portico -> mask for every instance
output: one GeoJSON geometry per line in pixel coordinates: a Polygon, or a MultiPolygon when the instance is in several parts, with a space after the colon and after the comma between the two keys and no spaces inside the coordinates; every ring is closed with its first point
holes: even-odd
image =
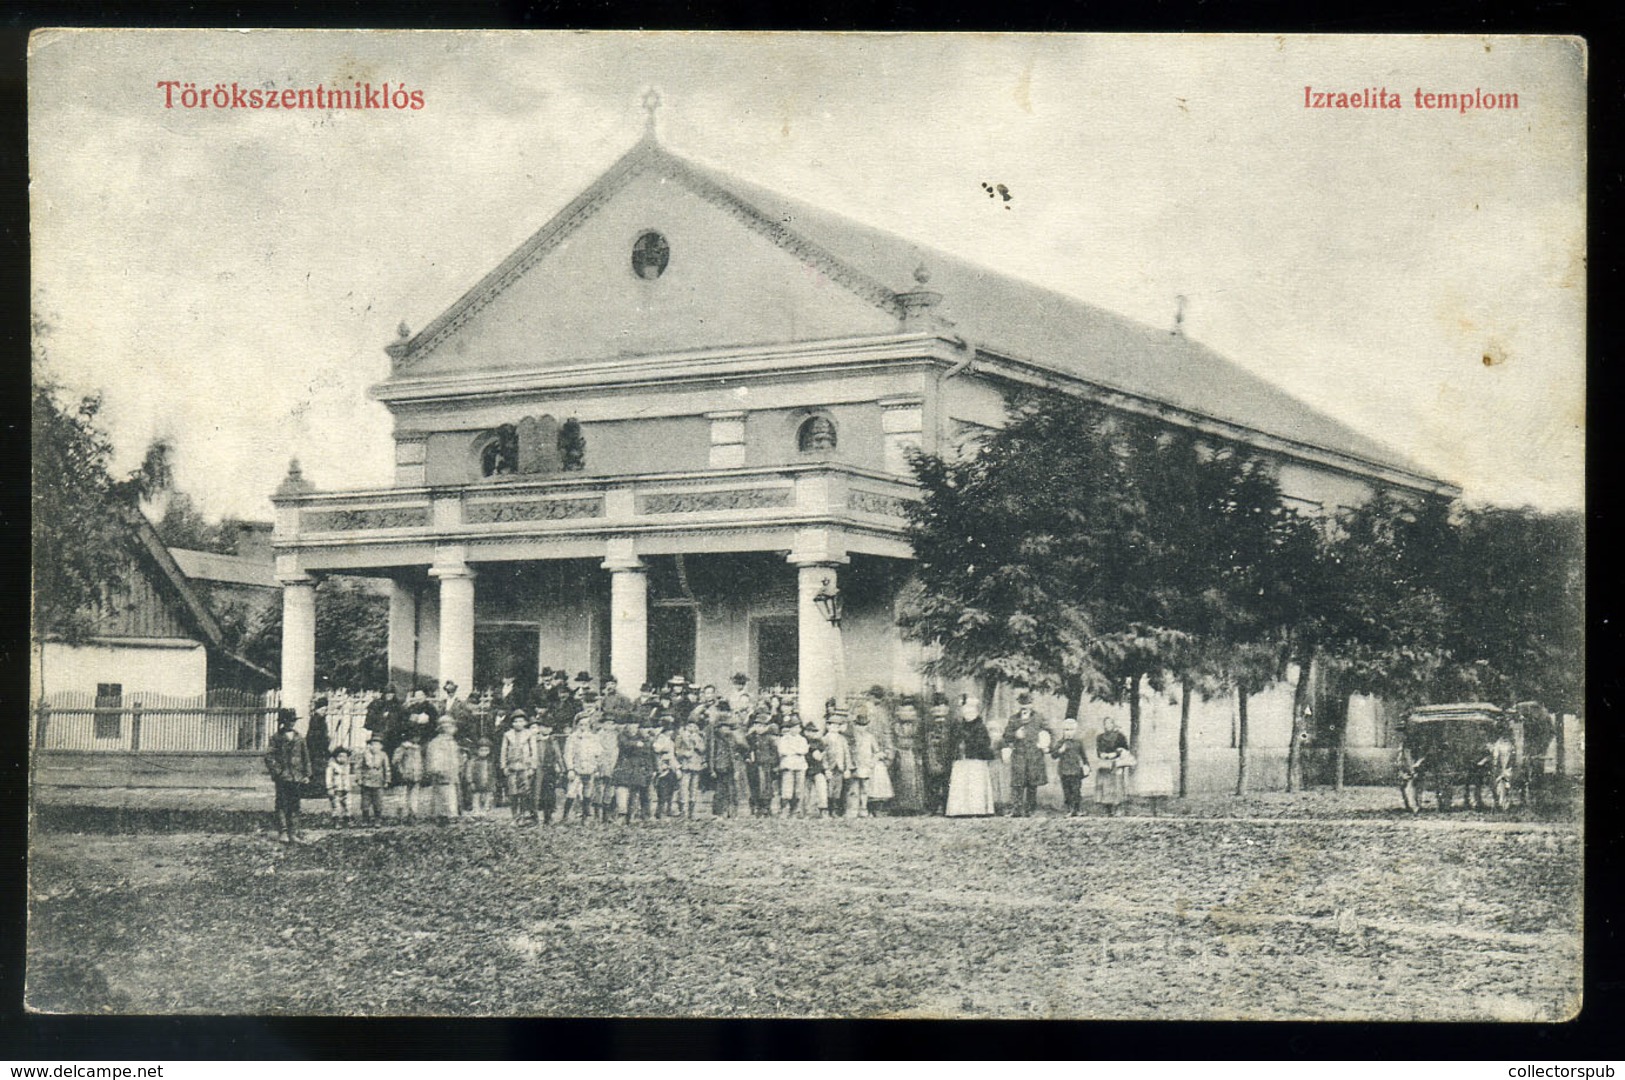
{"type": "Polygon", "coordinates": [[[486,689],[504,677],[533,677],[542,665],[611,674],[630,688],[674,673],[724,686],[736,670],[758,682],[795,684],[805,700],[820,702],[855,690],[849,675],[886,684],[917,663],[917,650],[896,636],[892,610],[909,554],[901,529],[913,486],[883,473],[824,461],[772,469],[705,470],[611,480],[557,479],[370,492],[318,493],[295,468],[276,496],[284,601],[284,686],[291,702],[309,701],[314,680],[315,584],[321,574],[374,575],[390,579],[389,658],[393,678],[410,685],[436,685],[448,679],[467,689],[486,689]],[[839,594],[844,610],[840,625],[832,620],[828,598],[839,594]]]}

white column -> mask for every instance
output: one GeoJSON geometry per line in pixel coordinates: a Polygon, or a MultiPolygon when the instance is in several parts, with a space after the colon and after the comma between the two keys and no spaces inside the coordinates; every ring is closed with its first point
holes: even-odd
{"type": "Polygon", "coordinates": [[[647,568],[636,555],[630,541],[611,540],[607,557],[601,566],[611,574],[610,651],[610,669],[621,686],[621,692],[634,697],[647,678],[648,638],[647,568]]]}
{"type": "Polygon", "coordinates": [[[471,693],[473,688],[475,571],[465,563],[449,564],[432,566],[428,573],[439,580],[439,680],[454,682],[463,694],[471,693]]]}
{"type": "Polygon", "coordinates": [[[296,709],[302,723],[308,720],[315,687],[315,578],[302,576],[281,579],[283,591],[283,614],[281,668],[281,698],[283,707],[296,709]]]}
{"type": "Polygon", "coordinates": [[[413,682],[416,678],[418,666],[417,637],[417,599],[415,586],[392,579],[389,600],[388,638],[388,681],[396,686],[403,701],[413,682]]]}
{"type": "Polygon", "coordinates": [[[839,566],[848,561],[841,537],[826,530],[802,530],[788,559],[798,570],[798,704],[803,717],[822,716],[827,698],[841,699],[845,690],[844,646],[840,627],[830,622],[815,600],[820,593],[837,591],[839,587],[839,566]]]}

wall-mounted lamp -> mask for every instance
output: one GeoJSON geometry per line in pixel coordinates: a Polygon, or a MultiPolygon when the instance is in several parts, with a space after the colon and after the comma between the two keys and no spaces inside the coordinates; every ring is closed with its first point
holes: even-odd
{"type": "Polygon", "coordinates": [[[841,625],[844,601],[838,589],[833,587],[830,578],[826,576],[823,580],[821,589],[813,599],[819,610],[829,623],[837,627],[841,625]]]}

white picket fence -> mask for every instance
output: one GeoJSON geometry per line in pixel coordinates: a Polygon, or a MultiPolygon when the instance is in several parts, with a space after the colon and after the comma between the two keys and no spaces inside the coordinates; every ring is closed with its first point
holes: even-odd
{"type": "Polygon", "coordinates": [[[152,751],[189,752],[212,751],[251,751],[264,749],[268,734],[274,731],[280,698],[276,690],[261,695],[238,691],[216,691],[199,697],[126,693],[116,703],[100,702],[89,692],[52,694],[35,709],[35,746],[47,750],[104,751],[113,752],[152,751]]]}

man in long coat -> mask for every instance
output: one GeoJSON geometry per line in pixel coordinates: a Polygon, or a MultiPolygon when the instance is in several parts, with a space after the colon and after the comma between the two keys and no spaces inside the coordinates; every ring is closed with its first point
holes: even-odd
{"type": "Polygon", "coordinates": [[[383,695],[367,704],[364,726],[370,736],[377,736],[383,739],[385,753],[391,755],[401,739],[401,730],[404,720],[404,711],[398,698],[396,689],[392,684],[384,688],[383,695]]]}
{"type": "Polygon", "coordinates": [[[931,707],[921,741],[928,812],[940,815],[946,812],[950,776],[955,757],[955,733],[949,719],[949,705],[945,698],[939,695],[931,707]]]}
{"type": "Polygon", "coordinates": [[[1012,790],[1010,816],[1030,816],[1037,808],[1037,788],[1047,782],[1047,732],[1044,719],[1032,707],[1030,694],[1023,692],[1018,699],[1018,709],[1007,725],[1001,743],[1012,750],[1010,762],[1012,790]]]}
{"type": "Polygon", "coordinates": [[[312,778],[311,760],[305,739],[296,731],[297,715],[294,709],[281,708],[278,715],[278,730],[270,739],[264,760],[275,787],[275,810],[280,842],[290,843],[299,839],[297,820],[303,788],[312,778]]]}

